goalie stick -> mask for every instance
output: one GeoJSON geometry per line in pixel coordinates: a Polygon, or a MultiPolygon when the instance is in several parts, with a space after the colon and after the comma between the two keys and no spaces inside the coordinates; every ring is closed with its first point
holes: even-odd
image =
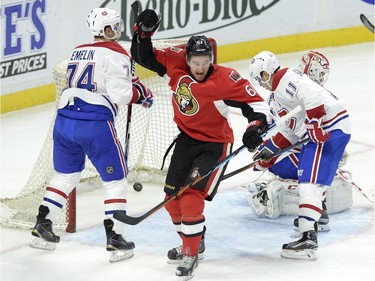
{"type": "MultiPolygon", "coordinates": [[[[254,166],[260,161],[263,159],[259,159],[255,161],[236,170],[225,175],[221,178],[221,180],[225,180],[235,175],[253,167],[254,166]]],[[[309,141],[309,138],[307,138],[299,141],[294,144],[289,146],[285,148],[280,150],[273,155],[270,160],[275,157],[280,155],[292,149],[305,143],[309,141]]]]}
{"type": "MultiPolygon", "coordinates": [[[[116,210],[113,216],[113,218],[130,225],[135,225],[139,223],[153,214],[162,208],[171,201],[173,200],[187,190],[187,189],[196,184],[208,176],[213,172],[227,163],[238,154],[246,148],[244,145],[242,145],[226,157],[217,163],[210,169],[205,172],[199,176],[198,176],[192,181],[188,184],[184,186],[177,192],[173,194],[142,215],[137,217],[133,217],[128,215],[122,211],[116,210]]],[[[278,125],[284,122],[290,117],[294,115],[300,111],[302,107],[298,106],[284,116],[280,118],[277,122],[278,125]]]]}
{"type": "Polygon", "coordinates": [[[347,177],[343,171],[339,170],[338,169],[336,174],[340,176],[342,179],[348,183],[354,188],[368,200],[369,202],[374,203],[375,203],[374,199],[372,199],[364,193],[364,191],[357,185],[347,177]]]}
{"type": "Polygon", "coordinates": [[[368,28],[370,31],[374,33],[374,24],[372,24],[369,20],[364,14],[360,14],[360,19],[364,26],[368,28]]]}

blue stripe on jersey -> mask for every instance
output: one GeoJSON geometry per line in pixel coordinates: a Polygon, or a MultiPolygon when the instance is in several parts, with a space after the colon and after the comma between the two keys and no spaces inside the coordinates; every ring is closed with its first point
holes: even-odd
{"type": "Polygon", "coordinates": [[[328,126],[323,126],[323,129],[327,129],[333,126],[342,120],[347,118],[350,116],[347,114],[343,116],[334,121],[333,123],[328,126]]]}
{"type": "Polygon", "coordinates": [[[117,108],[118,107],[115,107],[113,103],[110,99],[103,95],[102,95],[108,102],[111,106],[112,110],[115,114],[116,117],[118,113],[117,108]]]}

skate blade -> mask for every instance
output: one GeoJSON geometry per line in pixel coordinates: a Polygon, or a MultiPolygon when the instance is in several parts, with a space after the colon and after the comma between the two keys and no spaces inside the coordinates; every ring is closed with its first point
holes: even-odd
{"type": "Polygon", "coordinates": [[[128,259],[132,258],[134,255],[134,254],[133,250],[118,250],[111,252],[109,259],[110,263],[113,263],[128,259]]]}
{"type": "Polygon", "coordinates": [[[32,248],[44,250],[51,251],[55,250],[56,246],[56,243],[49,242],[41,238],[37,238],[39,237],[35,238],[34,238],[29,245],[32,248]]]}
{"type": "MultiPolygon", "coordinates": [[[[331,230],[329,225],[327,224],[321,224],[319,225],[318,226],[318,232],[329,232],[331,230]]],[[[299,231],[299,228],[298,227],[294,227],[295,232],[296,231],[299,231]]]]}
{"type": "Polygon", "coordinates": [[[308,249],[296,251],[297,250],[284,250],[286,249],[282,250],[281,257],[283,258],[292,259],[309,260],[313,261],[317,260],[317,253],[316,255],[317,249],[308,249]]]}
{"type": "Polygon", "coordinates": [[[194,276],[194,274],[190,274],[192,275],[182,276],[177,276],[177,279],[175,280],[180,281],[186,281],[192,279],[194,276]]]}
{"type": "Polygon", "coordinates": [[[331,230],[328,224],[322,224],[318,225],[318,232],[327,232],[331,230]]]}
{"type": "MultiPolygon", "coordinates": [[[[170,264],[179,264],[181,263],[181,259],[171,260],[173,259],[167,259],[167,263],[170,264]]],[[[198,254],[198,259],[199,261],[204,259],[204,254],[202,253],[200,254],[198,254]]]]}

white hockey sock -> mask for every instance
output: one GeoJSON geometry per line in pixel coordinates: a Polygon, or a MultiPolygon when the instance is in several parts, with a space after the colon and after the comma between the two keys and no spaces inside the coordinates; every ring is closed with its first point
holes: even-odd
{"type": "Polygon", "coordinates": [[[310,230],[314,230],[314,223],[320,218],[322,210],[322,198],[326,188],[325,186],[308,183],[300,183],[299,188],[300,197],[299,208],[299,231],[302,233],[310,230]]]}
{"type": "Polygon", "coordinates": [[[80,177],[81,172],[67,174],[56,172],[55,174],[49,183],[46,189],[43,200],[41,204],[49,208],[49,214],[45,217],[53,222],[55,221],[61,210],[65,205],[69,194],[72,190],[72,189],[78,185],[80,177]]]}
{"type": "Polygon", "coordinates": [[[127,181],[125,177],[125,179],[108,182],[103,183],[106,193],[106,198],[104,202],[105,216],[113,220],[114,225],[113,229],[116,233],[124,235],[125,229],[125,224],[119,221],[112,218],[115,211],[118,210],[126,212],[126,208],[127,202],[126,198],[127,194],[127,181]]]}

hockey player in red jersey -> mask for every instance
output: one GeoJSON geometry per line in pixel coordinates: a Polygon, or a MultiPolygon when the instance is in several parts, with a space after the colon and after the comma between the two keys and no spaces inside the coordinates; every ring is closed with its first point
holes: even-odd
{"type": "Polygon", "coordinates": [[[153,97],[152,92],[143,85],[137,77],[132,77],[131,64],[129,55],[117,42],[123,30],[123,22],[120,16],[116,11],[105,8],[92,9],[87,19],[87,24],[94,38],[92,43],[78,46],[72,51],[67,68],[67,86],[61,95],[54,127],[53,138],[53,160],[55,173],[47,187],[40,206],[36,224],[32,231],[32,235],[36,237],[31,244],[32,247],[53,250],[60,239],[53,231],[53,224],[59,211],[64,207],[67,197],[74,187],[78,185],[81,173],[85,166],[86,154],[99,173],[106,193],[106,198],[104,202],[104,226],[107,238],[106,249],[112,253],[110,257],[111,262],[129,258],[133,256],[134,243],[126,241],[123,236],[124,224],[111,219],[115,210],[126,212],[126,205],[127,165],[123,150],[116,133],[114,122],[118,112],[119,106],[135,103],[142,104],[146,109],[152,105],[153,97]]]}
{"type": "MultiPolygon", "coordinates": [[[[296,114],[290,122],[288,127],[263,143],[253,159],[270,159],[273,153],[296,142],[306,134],[311,140],[303,146],[298,161],[297,177],[299,185],[299,215],[298,224],[302,237],[297,241],[284,244],[282,248],[282,257],[298,259],[317,259],[316,252],[318,245],[316,225],[322,213],[322,199],[326,190],[332,183],[346,146],[350,139],[351,126],[349,116],[346,110],[333,94],[296,69],[288,68],[281,69],[279,64],[274,54],[267,51],[263,51],[251,59],[249,70],[251,78],[256,79],[260,85],[272,91],[276,107],[275,115],[280,115],[293,109],[297,106],[301,106],[303,110],[296,114]]],[[[263,161],[263,166],[267,166],[267,162],[263,161]]],[[[269,167],[274,163],[270,162],[269,167]]]]}
{"type": "MultiPolygon", "coordinates": [[[[249,149],[253,150],[263,141],[261,136],[267,129],[267,116],[269,109],[266,103],[255,90],[248,80],[242,78],[236,70],[218,65],[213,64],[213,49],[208,39],[204,36],[192,36],[184,49],[174,47],[161,50],[153,48],[150,36],[156,31],[160,18],[153,10],[146,10],[140,14],[135,25],[135,32],[131,48],[131,53],[136,62],[156,72],[161,76],[166,76],[173,93],[171,99],[174,111],[174,120],[181,132],[176,139],[175,146],[165,183],[164,191],[167,197],[178,192],[181,187],[192,181],[195,177],[209,169],[231,152],[234,139],[232,129],[228,120],[228,106],[233,106],[241,109],[249,124],[243,136],[243,142],[249,149]]],[[[204,246],[202,238],[205,228],[204,204],[205,200],[211,201],[216,194],[220,181],[220,177],[226,168],[222,167],[203,180],[190,188],[165,206],[182,241],[182,246],[174,248],[167,253],[170,261],[180,263],[175,274],[184,280],[191,278],[194,270],[198,265],[199,253],[203,252],[204,246]]]]}

